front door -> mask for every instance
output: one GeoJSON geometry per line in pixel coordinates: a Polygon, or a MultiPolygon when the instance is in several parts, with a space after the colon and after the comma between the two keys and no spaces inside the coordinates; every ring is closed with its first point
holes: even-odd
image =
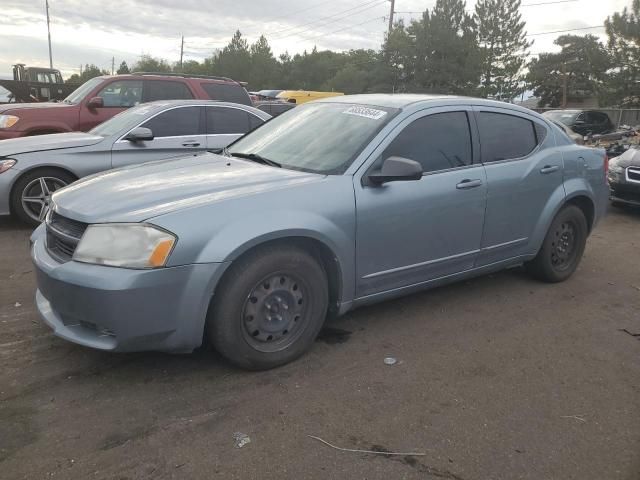
{"type": "Polygon", "coordinates": [[[138,126],[148,128],[154,133],[154,140],[133,142],[123,139],[115,142],[112,151],[112,167],[115,168],[128,165],[136,164],[199,152],[207,149],[207,143],[203,128],[203,107],[195,106],[185,106],[174,108],[164,111],[138,126]]]}
{"type": "Polygon", "coordinates": [[[473,161],[478,152],[472,140],[470,125],[473,120],[470,110],[458,107],[454,109],[430,109],[406,119],[374,154],[375,162],[361,177],[354,177],[357,213],[356,255],[357,265],[356,293],[359,298],[424,282],[473,268],[480,248],[487,191],[484,167],[473,161]],[[424,171],[421,180],[392,182],[379,186],[366,185],[366,177],[391,155],[419,161],[424,171]]]}
{"type": "Polygon", "coordinates": [[[87,131],[128,108],[141,103],[143,86],[142,81],[136,80],[117,80],[108,83],[94,95],[103,99],[103,106],[98,108],[89,108],[87,105],[92,98],[91,94],[81,101],[85,104],[80,108],[80,119],[79,117],[80,130],[87,131]]]}
{"type": "Polygon", "coordinates": [[[553,136],[548,134],[547,127],[535,118],[508,110],[496,108],[478,108],[476,112],[483,161],[486,171],[488,186],[487,206],[481,254],[477,265],[484,265],[530,253],[530,240],[541,218],[543,210],[553,195],[560,196],[555,203],[561,201],[565,193],[562,188],[563,176],[563,163],[562,154],[555,147],[553,136]]]}

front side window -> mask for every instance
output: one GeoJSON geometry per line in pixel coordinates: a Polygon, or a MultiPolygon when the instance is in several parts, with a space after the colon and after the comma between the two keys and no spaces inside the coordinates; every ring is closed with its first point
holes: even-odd
{"type": "Polygon", "coordinates": [[[103,98],[104,107],[122,107],[126,108],[134,106],[141,102],[142,98],[142,89],[143,91],[142,81],[132,80],[123,80],[110,83],[96,95],[103,98]]]}
{"type": "Polygon", "coordinates": [[[144,102],[149,102],[159,100],[182,99],[192,99],[193,95],[189,89],[184,83],[175,81],[147,80],[144,86],[144,102]]]}
{"type": "Polygon", "coordinates": [[[240,84],[232,83],[216,83],[210,82],[208,83],[201,83],[202,87],[210,99],[247,105],[253,105],[247,92],[240,84]]]}
{"type": "Polygon", "coordinates": [[[149,128],[156,138],[178,136],[188,136],[201,134],[200,121],[200,107],[187,107],[175,108],[164,112],[157,115],[140,126],[142,127],[149,128]]]}
{"type": "Polygon", "coordinates": [[[229,147],[229,153],[257,154],[279,163],[285,168],[325,174],[342,174],[371,140],[397,113],[398,109],[358,104],[319,102],[310,103],[297,107],[286,114],[274,118],[256,130],[248,134],[229,147]]]}
{"type": "Polygon", "coordinates": [[[478,116],[478,126],[480,137],[482,162],[485,163],[524,157],[530,154],[537,146],[537,138],[533,121],[514,115],[490,112],[480,112],[478,116]]]}
{"type": "Polygon", "coordinates": [[[447,112],[425,116],[414,121],[402,130],[385,150],[382,156],[382,160],[394,156],[402,157],[419,162],[422,166],[425,173],[461,167],[472,164],[472,154],[471,137],[468,119],[466,112],[447,112]]]}
{"type": "Polygon", "coordinates": [[[249,116],[247,112],[236,108],[214,107],[207,107],[207,134],[242,134],[247,133],[250,129],[249,116]]]}

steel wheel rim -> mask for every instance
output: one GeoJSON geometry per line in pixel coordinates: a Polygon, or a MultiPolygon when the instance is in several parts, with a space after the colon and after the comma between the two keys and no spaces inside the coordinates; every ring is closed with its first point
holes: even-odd
{"type": "Polygon", "coordinates": [[[573,221],[565,221],[556,229],[551,245],[551,265],[557,270],[564,270],[570,267],[576,255],[577,249],[577,227],[573,221]]]}
{"type": "Polygon", "coordinates": [[[242,310],[242,329],[245,340],[254,349],[264,352],[274,352],[282,350],[294,343],[301,335],[304,330],[306,315],[309,310],[309,289],[306,283],[294,274],[281,272],[269,275],[264,278],[253,287],[247,297],[242,310]]]}
{"type": "Polygon", "coordinates": [[[27,184],[23,190],[21,196],[21,201],[22,207],[26,214],[32,219],[38,222],[42,222],[46,215],[51,199],[51,195],[57,190],[66,186],[66,182],[56,177],[38,177],[27,184]]]}

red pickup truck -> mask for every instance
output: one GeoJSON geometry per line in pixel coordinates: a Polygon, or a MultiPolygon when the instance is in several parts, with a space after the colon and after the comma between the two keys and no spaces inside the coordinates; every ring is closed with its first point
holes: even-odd
{"type": "Polygon", "coordinates": [[[93,78],[80,86],[61,102],[21,103],[0,105],[0,140],[32,135],[78,131],[87,131],[127,108],[149,101],[176,99],[210,99],[252,105],[251,100],[245,88],[238,82],[225,77],[193,76],[178,74],[161,74],[135,73],[126,75],[104,76],[93,78]]]}

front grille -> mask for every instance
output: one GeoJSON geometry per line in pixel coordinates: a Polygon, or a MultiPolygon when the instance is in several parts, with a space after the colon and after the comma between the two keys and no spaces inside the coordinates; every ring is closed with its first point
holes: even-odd
{"type": "Polygon", "coordinates": [[[47,248],[50,254],[60,261],[65,262],[71,260],[77,246],[83,234],[87,227],[86,223],[67,218],[56,213],[52,212],[46,224],[47,234],[47,248]]]}
{"type": "Polygon", "coordinates": [[[631,182],[636,182],[640,183],[640,167],[628,167],[627,170],[627,180],[631,182]]]}

